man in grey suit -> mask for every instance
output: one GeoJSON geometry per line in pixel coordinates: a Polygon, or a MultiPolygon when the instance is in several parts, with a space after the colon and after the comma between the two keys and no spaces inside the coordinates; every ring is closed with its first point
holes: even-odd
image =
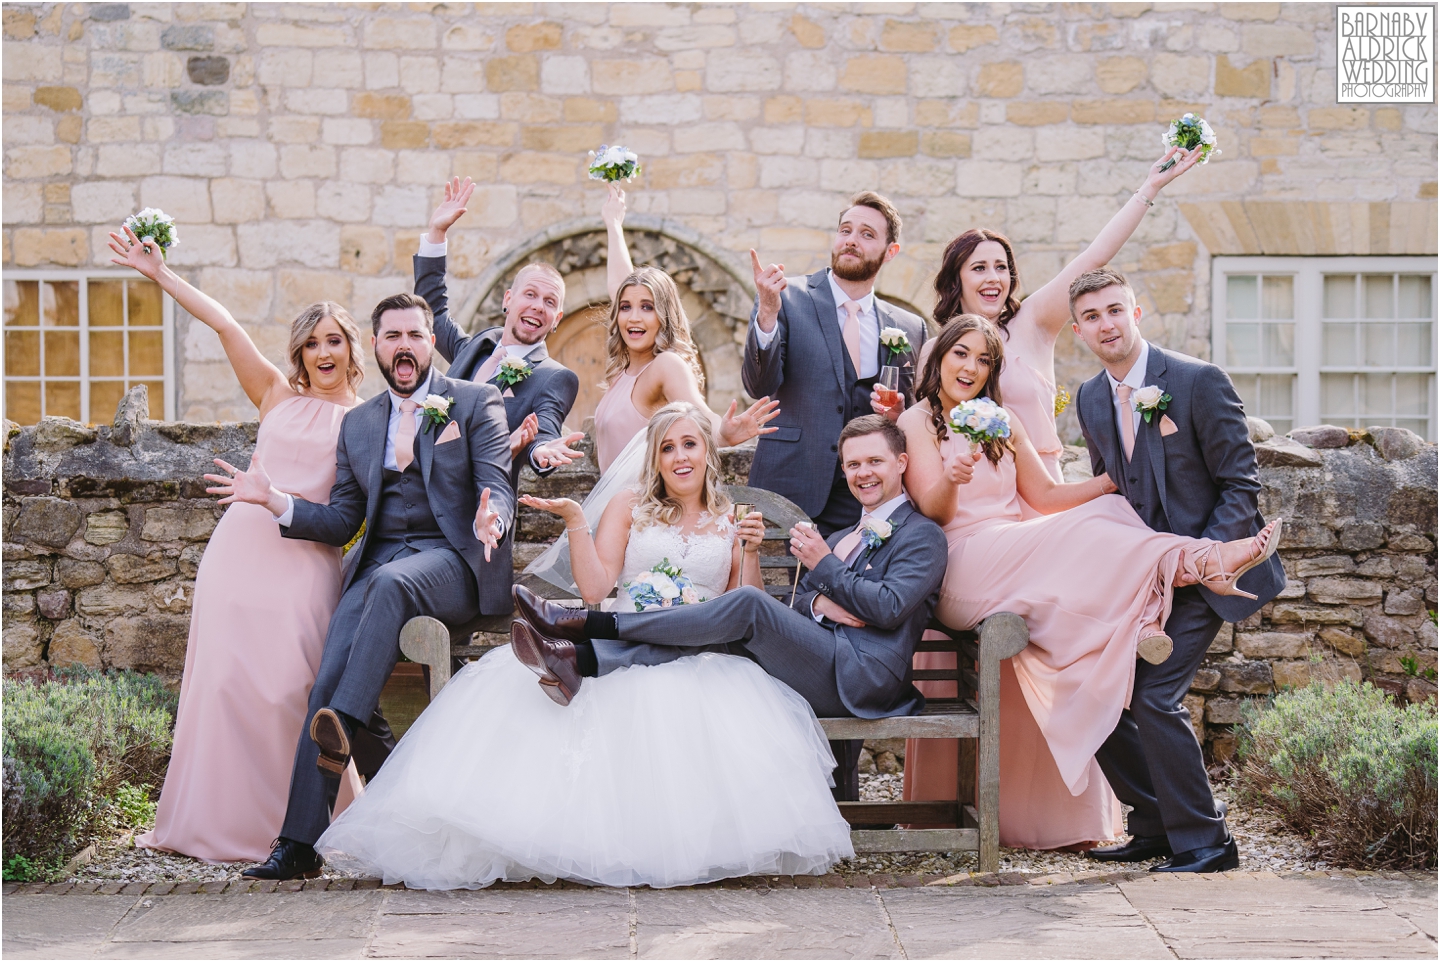
{"type": "MultiPolygon", "coordinates": [[[[1080,386],[1075,404],[1095,474],[1107,473],[1141,518],[1155,530],[1225,542],[1255,535],[1266,524],[1258,511],[1258,468],[1242,404],[1227,374],[1215,365],[1147,343],[1139,334],[1140,309],[1123,274],[1107,268],[1081,274],[1069,288],[1074,330],[1103,363],[1105,370],[1080,386]]],[[[1258,597],[1219,596],[1198,585],[1176,582],[1171,613],[1163,629],[1175,643],[1171,657],[1159,666],[1137,661],[1131,703],[1096,758],[1119,799],[1134,808],[1127,820],[1133,839],[1123,845],[1090,850],[1093,859],[1130,862],[1169,856],[1156,870],[1209,872],[1238,868],[1238,852],[1210,788],[1201,752],[1182,700],[1222,621],[1240,622],[1278,594],[1286,582],[1279,556],[1273,556],[1241,577],[1239,587],[1258,597]]]]}
{"type": "MultiPolygon", "coordinates": [[[[907,459],[904,433],[886,417],[871,414],[852,421],[839,436],[846,478],[864,513],[859,524],[823,539],[805,527],[791,529],[792,550],[810,569],[792,609],[755,587],[742,587],[707,602],[642,613],[587,612],[551,604],[518,585],[514,590],[521,621],[511,629],[515,656],[535,670],[551,697],[568,703],[586,676],[602,675],[626,666],[659,664],[702,651],[726,651],[749,656],[804,697],[819,716],[873,718],[917,713],[925,700],[912,683],[912,655],[932,613],[948,561],[945,533],[910,504],[901,485],[907,459]]],[[[843,782],[854,777],[842,762],[837,771],[837,795],[847,794],[843,782]]]]}
{"type": "Polygon", "coordinates": [[[269,860],[242,873],[249,878],[280,879],[318,875],[322,861],[312,845],[326,829],[338,779],[353,755],[383,758],[387,748],[376,745],[376,710],[380,693],[398,658],[399,630],[409,618],[424,614],[452,624],[511,611],[511,524],[516,506],[510,477],[509,434],[498,389],[446,378],[431,369],[433,330],[428,306],[414,294],[397,294],[379,302],[372,316],[376,361],[391,389],[353,408],[343,419],[336,449],[336,479],[326,504],[311,503],[274,489],[260,464],[223,481],[230,489],[226,500],[265,504],[277,518],[282,536],[344,546],[365,526],[365,536],[345,557],[342,595],[331,621],[295,759],[285,822],[269,860]]]}
{"type": "Polygon", "coordinates": [[[881,368],[889,364],[901,368],[900,389],[904,400],[885,411],[893,420],[911,399],[916,360],[928,332],[922,318],[877,299],[873,291],[880,268],[899,253],[902,222],[897,210],[883,196],[869,191],[856,195],[840,215],[831,253],[831,266],[791,285],[784,276],[783,264],[762,268],[758,253],[751,251],[758,295],[745,346],[742,375],[746,391],[753,397],[768,396],[779,400],[780,412],[772,426],[779,430],[759,438],[748,483],[786,496],[814,519],[823,536],[854,525],[861,508],[849,490],[839,463],[837,438],[848,421],[873,411],[872,390],[881,368]],[[909,348],[896,354],[881,342],[881,332],[890,327],[903,331],[909,348]]]}
{"type": "Polygon", "coordinates": [[[565,287],[562,276],[549,264],[537,263],[522,267],[503,297],[504,324],[466,336],[449,316],[446,280],[447,232],[465,212],[475,187],[470,178],[445,183],[444,198],[432,214],[428,232],[421,236],[418,253],[413,258],[416,294],[425,299],[433,313],[436,351],[449,362],[448,378],[492,384],[501,391],[511,432],[511,487],[517,490],[522,465],[528,463],[539,477],[584,455],[569,446],[583,439],[583,432],[561,437],[565,422],[578,393],[578,376],[548,355],[545,340],[563,318],[565,287]]]}

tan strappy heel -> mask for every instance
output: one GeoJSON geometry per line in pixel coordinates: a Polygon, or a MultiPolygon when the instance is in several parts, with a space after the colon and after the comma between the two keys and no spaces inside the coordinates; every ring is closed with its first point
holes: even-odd
{"type": "MultiPolygon", "coordinates": [[[[1256,595],[1238,588],[1237,584],[1240,577],[1253,568],[1267,560],[1276,552],[1281,538],[1284,519],[1277,519],[1270,523],[1251,540],[1261,542],[1262,549],[1257,555],[1233,572],[1225,572],[1219,553],[1220,545],[1216,544],[1207,547],[1205,561],[1213,553],[1219,572],[1208,575],[1200,575],[1199,584],[1218,595],[1243,597],[1252,600],[1258,600],[1256,595]]],[[[1206,567],[1202,561],[1201,568],[1206,567]]]]}
{"type": "Polygon", "coordinates": [[[1152,625],[1141,632],[1141,638],[1137,646],[1137,656],[1148,663],[1154,665],[1159,665],[1167,661],[1173,652],[1173,640],[1162,630],[1157,626],[1152,625]]]}

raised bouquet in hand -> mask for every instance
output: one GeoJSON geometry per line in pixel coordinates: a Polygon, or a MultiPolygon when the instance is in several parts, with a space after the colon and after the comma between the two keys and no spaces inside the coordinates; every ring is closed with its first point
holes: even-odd
{"type": "MultiPolygon", "coordinates": [[[[1206,164],[1211,153],[1219,153],[1215,132],[1205,120],[1191,113],[1187,113],[1181,118],[1172,122],[1162,137],[1162,144],[1166,147],[1179,147],[1188,151],[1197,147],[1201,148],[1199,164],[1206,164]]],[[[1173,157],[1158,168],[1163,171],[1175,165],[1177,159],[1173,157]]]]}
{"type": "Polygon", "coordinates": [[[949,426],[955,434],[967,437],[975,444],[983,445],[988,442],[1008,439],[1011,435],[1010,417],[1007,411],[988,397],[977,397],[953,407],[949,414],[949,426]]]}
{"type": "Polygon", "coordinates": [[[628,182],[633,180],[641,171],[638,155],[626,147],[601,145],[599,149],[589,153],[590,161],[588,169],[589,179],[613,183],[622,180],[628,182]]]}
{"type": "Polygon", "coordinates": [[[124,224],[141,243],[154,244],[160,248],[163,257],[167,256],[168,248],[179,243],[174,219],[159,209],[148,207],[125,219],[124,224]]]}
{"type": "Polygon", "coordinates": [[[679,566],[673,565],[666,556],[649,571],[640,573],[634,580],[623,584],[637,612],[688,604],[695,604],[705,600],[697,592],[692,583],[679,566]]]}

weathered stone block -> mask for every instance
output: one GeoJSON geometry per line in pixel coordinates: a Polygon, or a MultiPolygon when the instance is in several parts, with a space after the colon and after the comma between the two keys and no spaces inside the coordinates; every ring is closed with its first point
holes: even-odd
{"type": "MultiPolygon", "coordinates": [[[[15,231],[13,239],[14,261],[17,266],[30,267],[46,265],[68,267],[76,267],[86,262],[88,257],[88,236],[84,229],[39,230],[26,228],[15,231]]],[[[24,150],[29,148],[16,148],[16,150],[24,150]]]]}
{"type": "Polygon", "coordinates": [[[1425,602],[1423,590],[1413,588],[1405,591],[1391,590],[1386,593],[1383,610],[1386,615],[1412,615],[1419,614],[1425,610],[1425,602]]]}
{"type": "Polygon", "coordinates": [[[1367,647],[1364,639],[1349,631],[1333,627],[1320,628],[1317,634],[1320,640],[1338,652],[1354,657],[1363,657],[1367,647]]]}
{"type": "Polygon", "coordinates": [[[1242,699],[1232,698],[1223,699],[1217,698],[1210,698],[1205,705],[1205,716],[1207,721],[1213,724],[1236,724],[1242,720],[1241,712],[1243,703],[1242,699]]]}
{"type": "Polygon", "coordinates": [[[1273,682],[1271,666],[1265,661],[1247,661],[1239,663],[1223,663],[1219,666],[1222,676],[1219,687],[1222,692],[1264,693],[1271,690],[1273,682]]]}
{"type": "Polygon", "coordinates": [[[1373,581],[1359,578],[1336,576],[1313,578],[1306,582],[1306,590],[1311,600],[1328,605],[1372,604],[1381,600],[1382,592],[1380,585],[1373,581]]]}
{"type": "Polygon", "coordinates": [[[1023,126],[1044,126],[1063,123],[1068,118],[1069,107],[1068,103],[1059,101],[1023,101],[1006,104],[1006,120],[1011,123],[1023,126]]]}
{"type": "Polygon", "coordinates": [[[1211,667],[1201,667],[1196,671],[1190,687],[1192,691],[1206,693],[1216,691],[1222,676],[1219,670],[1211,667]]]}
{"type": "Polygon", "coordinates": [[[110,556],[105,562],[107,570],[117,584],[133,584],[153,581],[173,575],[178,570],[175,559],[156,554],[145,556],[119,554],[110,556]]]}
{"type": "Polygon", "coordinates": [[[230,60],[222,56],[208,56],[206,57],[189,57],[186,63],[187,74],[192,83],[209,86],[219,86],[228,82],[230,75],[230,60]]]}
{"type": "MultiPolygon", "coordinates": [[[[705,72],[705,86],[707,90],[719,93],[776,91],[781,87],[783,71],[780,61],[764,52],[743,49],[717,50],[708,55],[705,72]]],[[[596,91],[600,90],[597,77],[596,91]]]]}
{"type": "Polygon", "coordinates": [[[891,55],[878,54],[853,56],[847,60],[840,74],[839,82],[841,89],[855,92],[880,95],[906,93],[907,70],[905,58],[891,55]]]}
{"type": "Polygon", "coordinates": [[[55,627],[46,654],[46,660],[53,668],[77,665],[93,669],[101,668],[102,664],[97,637],[85,629],[78,619],[68,619],[55,627]]]}
{"type": "Polygon", "coordinates": [[[1238,632],[1235,639],[1236,646],[1242,654],[1252,659],[1293,658],[1308,657],[1310,650],[1310,645],[1313,635],[1309,633],[1267,632],[1238,632]]]}
{"type": "Polygon", "coordinates": [[[1321,467],[1325,462],[1309,448],[1287,437],[1276,437],[1255,446],[1257,461],[1261,467],[1321,467]]]}
{"type": "Polygon", "coordinates": [[[413,107],[411,97],[399,94],[381,94],[365,91],[354,95],[351,104],[351,110],[354,116],[386,120],[402,120],[411,118],[413,107]]]}
{"type": "Polygon", "coordinates": [[[1148,75],[1148,67],[1143,59],[1131,56],[1107,57],[1095,65],[1095,78],[1101,89],[1107,93],[1122,94],[1127,93],[1144,83],[1148,75]]]}
{"type": "Polygon", "coordinates": [[[1301,559],[1296,562],[1295,571],[1300,578],[1306,578],[1350,573],[1354,571],[1355,567],[1352,557],[1346,555],[1327,555],[1301,559]]]}
{"type": "Polygon", "coordinates": [[[42,616],[51,620],[58,620],[68,617],[70,612],[71,596],[69,591],[62,589],[39,591],[35,597],[36,607],[42,616]]]}
{"type": "Polygon", "coordinates": [[[1326,449],[1345,448],[1350,442],[1349,431],[1345,428],[1333,425],[1321,425],[1311,427],[1299,428],[1289,432],[1288,437],[1305,446],[1316,449],[1326,449]]]}
{"type": "Polygon", "coordinates": [[[558,49],[562,46],[563,25],[550,20],[538,23],[513,26],[505,32],[506,45],[510,50],[521,53],[558,49]]]}
{"type": "Polygon", "coordinates": [[[1415,631],[1407,624],[1395,618],[1372,610],[1363,619],[1364,634],[1373,644],[1392,649],[1408,649],[1415,645],[1416,638],[1415,631]]]}
{"type": "Polygon", "coordinates": [[[37,105],[46,107],[54,112],[68,112],[80,110],[83,104],[80,93],[75,87],[65,86],[43,86],[36,88],[32,95],[33,102],[37,105]]]}
{"type": "Polygon", "coordinates": [[[1242,68],[1233,67],[1227,55],[1222,54],[1216,58],[1214,91],[1217,96],[1265,99],[1270,98],[1273,67],[1269,59],[1256,60],[1242,68]]]}
{"type": "Polygon", "coordinates": [[[968,50],[999,41],[997,27],[989,24],[977,25],[966,25],[962,24],[951,29],[948,35],[949,46],[955,53],[963,53],[968,50]]]}
{"type": "Polygon", "coordinates": [[[916,131],[866,131],[861,133],[858,151],[859,158],[879,159],[895,157],[914,156],[919,149],[919,137],[916,131]]]}
{"type": "Polygon", "coordinates": [[[55,565],[55,578],[62,585],[70,589],[82,588],[101,584],[105,579],[106,574],[104,566],[97,562],[64,558],[59,558],[55,565]]]}
{"type": "Polygon", "coordinates": [[[55,547],[63,547],[73,538],[83,520],[83,514],[78,506],[61,498],[25,498],[21,503],[21,509],[9,536],[14,540],[39,543],[55,547]]]}
{"type": "Polygon", "coordinates": [[[192,90],[178,90],[171,93],[171,102],[173,109],[182,114],[223,116],[229,113],[229,97],[227,91],[217,90],[196,91],[192,90]]]}
{"type": "Polygon", "coordinates": [[[0,635],[0,656],[5,670],[10,671],[41,665],[43,653],[43,641],[37,628],[28,622],[17,624],[8,624],[0,635]]]}
{"type": "Polygon", "coordinates": [[[1016,61],[991,62],[982,66],[977,80],[976,89],[979,96],[999,99],[1015,97],[1022,91],[1024,84],[1024,66],[1016,61]]]}
{"type": "Polygon", "coordinates": [[[106,667],[175,674],[183,667],[189,628],[189,617],[176,615],[142,615],[116,619],[106,626],[102,655],[106,667]]]}
{"type": "Polygon", "coordinates": [[[971,135],[950,131],[925,131],[920,138],[921,152],[928,156],[966,158],[971,156],[972,148],[971,135]]]}
{"type": "Polygon", "coordinates": [[[1381,523],[1364,521],[1349,521],[1340,530],[1339,540],[1342,548],[1351,551],[1369,550],[1381,547],[1385,544],[1385,527],[1381,523]]]}
{"type": "Polygon", "coordinates": [[[20,560],[5,562],[3,574],[4,589],[8,591],[33,589],[44,587],[50,584],[52,579],[52,568],[49,560],[20,560]]]}
{"type": "Polygon", "coordinates": [[[1413,432],[1405,428],[1378,426],[1373,426],[1366,429],[1366,433],[1378,452],[1388,461],[1400,461],[1416,456],[1427,448],[1425,441],[1413,432]]]}
{"type": "Polygon", "coordinates": [[[154,507],[145,509],[143,526],[140,536],[142,540],[155,542],[160,541],[197,540],[209,537],[217,523],[213,506],[197,506],[154,507]]]}
{"type": "Polygon", "coordinates": [[[660,57],[637,60],[593,60],[590,65],[594,93],[605,95],[630,96],[671,92],[676,88],[668,61],[660,57]]]}
{"type": "Polygon", "coordinates": [[[183,549],[178,560],[178,571],[184,578],[193,579],[198,575],[198,568],[206,546],[202,544],[192,544],[183,549]]]}

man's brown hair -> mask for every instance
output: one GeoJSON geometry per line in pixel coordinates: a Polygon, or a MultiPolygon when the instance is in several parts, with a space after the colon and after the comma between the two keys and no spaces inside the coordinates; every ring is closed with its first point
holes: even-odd
{"type": "Polygon", "coordinates": [[[1080,274],[1069,286],[1069,304],[1072,317],[1076,300],[1081,296],[1113,286],[1119,286],[1130,292],[1133,301],[1134,295],[1133,289],[1123,274],[1109,267],[1103,267],[1080,274]]]}
{"type": "Polygon", "coordinates": [[[412,308],[420,308],[425,319],[427,329],[433,334],[433,313],[427,302],[421,297],[415,294],[406,292],[392,295],[381,300],[372,311],[372,335],[378,335],[383,314],[391,310],[406,310],[412,308]]]}
{"type": "Polygon", "coordinates": [[[897,456],[906,452],[906,438],[904,433],[895,423],[885,416],[876,413],[855,418],[846,425],[839,436],[838,446],[842,463],[844,458],[844,449],[846,440],[878,433],[883,435],[892,454],[897,456]]]}
{"type": "Polygon", "coordinates": [[[902,229],[902,219],[897,209],[887,198],[873,191],[864,191],[853,196],[845,209],[839,214],[842,220],[846,211],[858,206],[864,206],[880,212],[886,221],[887,229],[887,245],[899,242],[902,229]]]}

